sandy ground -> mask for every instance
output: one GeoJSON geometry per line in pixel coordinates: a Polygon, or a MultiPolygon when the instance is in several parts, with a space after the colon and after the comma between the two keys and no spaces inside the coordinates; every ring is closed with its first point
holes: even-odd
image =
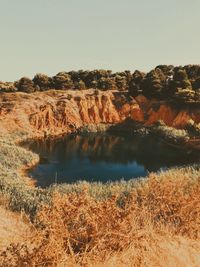
{"type": "Polygon", "coordinates": [[[10,244],[11,243],[16,243],[21,241],[25,238],[24,237],[30,234],[30,227],[24,216],[25,215],[14,213],[0,206],[0,215],[1,213],[0,220],[0,250],[4,248],[10,244]]]}

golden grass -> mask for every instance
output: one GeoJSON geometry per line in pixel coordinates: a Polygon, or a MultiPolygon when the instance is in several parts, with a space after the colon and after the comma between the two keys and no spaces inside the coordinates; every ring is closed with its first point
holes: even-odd
{"type": "Polygon", "coordinates": [[[29,223],[26,223],[23,216],[21,214],[17,214],[12,212],[1,206],[0,207],[0,215],[1,213],[0,220],[0,249],[4,249],[6,247],[11,243],[15,243],[22,242],[29,234],[30,236],[30,227],[29,223]]]}
{"type": "Polygon", "coordinates": [[[5,251],[1,253],[0,260],[2,266],[94,266],[103,267],[108,266],[165,267],[200,267],[200,176],[198,171],[188,173],[183,170],[170,171],[159,175],[150,175],[146,182],[140,182],[128,192],[117,191],[110,198],[98,200],[88,193],[88,186],[86,185],[80,194],[74,192],[66,194],[54,193],[53,200],[50,205],[43,206],[36,216],[34,223],[35,230],[30,238],[25,239],[22,243],[12,245],[5,251]]]}

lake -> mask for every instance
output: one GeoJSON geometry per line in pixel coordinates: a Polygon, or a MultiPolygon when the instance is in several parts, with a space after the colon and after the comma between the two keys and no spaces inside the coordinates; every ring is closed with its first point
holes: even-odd
{"type": "Polygon", "coordinates": [[[114,181],[123,179],[126,180],[133,178],[142,177],[146,176],[149,172],[155,172],[176,166],[180,166],[197,162],[197,157],[187,151],[183,151],[179,149],[169,146],[159,139],[155,137],[141,137],[130,135],[125,135],[106,133],[101,133],[95,134],[69,135],[58,139],[36,140],[27,142],[22,145],[40,155],[40,162],[28,172],[30,176],[37,180],[37,186],[46,187],[53,183],[72,183],[80,180],[93,181],[100,181],[104,183],[108,181],[114,181]]]}

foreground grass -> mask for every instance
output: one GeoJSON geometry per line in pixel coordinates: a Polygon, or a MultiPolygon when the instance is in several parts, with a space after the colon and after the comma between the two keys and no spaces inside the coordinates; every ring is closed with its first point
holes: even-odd
{"type": "Polygon", "coordinates": [[[18,170],[22,167],[38,160],[37,155],[18,146],[12,142],[13,138],[0,138],[0,192],[7,200],[8,206],[14,211],[24,211],[30,215],[32,235],[9,246],[5,244],[0,256],[0,266],[114,266],[163,266],[175,266],[192,267],[200,266],[200,172],[198,166],[179,169],[174,169],[158,175],[150,174],[149,178],[144,180],[105,184],[97,183],[92,184],[84,182],[71,185],[55,185],[45,190],[31,187],[22,178],[18,170]]]}
{"type": "Polygon", "coordinates": [[[10,243],[14,243],[23,242],[27,235],[30,235],[30,226],[32,225],[26,222],[24,217],[19,214],[14,213],[10,211],[3,206],[0,206],[0,250],[2,250],[6,247],[10,245],[10,243]]]}
{"type": "Polygon", "coordinates": [[[120,186],[112,196],[99,200],[90,195],[91,188],[85,184],[80,193],[72,192],[67,194],[53,193],[51,204],[43,205],[35,217],[33,224],[35,228],[31,238],[26,239],[21,243],[10,246],[0,257],[2,266],[126,266],[200,266],[200,178],[198,171],[174,170],[160,175],[150,175],[146,182],[139,183],[133,188],[128,191],[121,191],[120,186]]]}

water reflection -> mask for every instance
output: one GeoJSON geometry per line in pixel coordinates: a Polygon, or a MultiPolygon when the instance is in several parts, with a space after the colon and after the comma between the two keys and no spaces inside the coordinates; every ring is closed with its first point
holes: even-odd
{"type": "Polygon", "coordinates": [[[165,144],[160,140],[151,137],[145,138],[135,137],[131,135],[116,135],[108,134],[73,135],[66,136],[65,138],[44,140],[32,141],[24,145],[39,154],[41,157],[41,162],[35,168],[31,170],[30,174],[36,178],[39,185],[43,187],[55,182],[73,182],[78,180],[99,181],[105,182],[109,180],[115,180],[123,178],[128,179],[141,176],[146,176],[148,172],[155,171],[173,166],[179,166],[197,161],[196,157],[186,151],[181,151],[165,144]]]}

